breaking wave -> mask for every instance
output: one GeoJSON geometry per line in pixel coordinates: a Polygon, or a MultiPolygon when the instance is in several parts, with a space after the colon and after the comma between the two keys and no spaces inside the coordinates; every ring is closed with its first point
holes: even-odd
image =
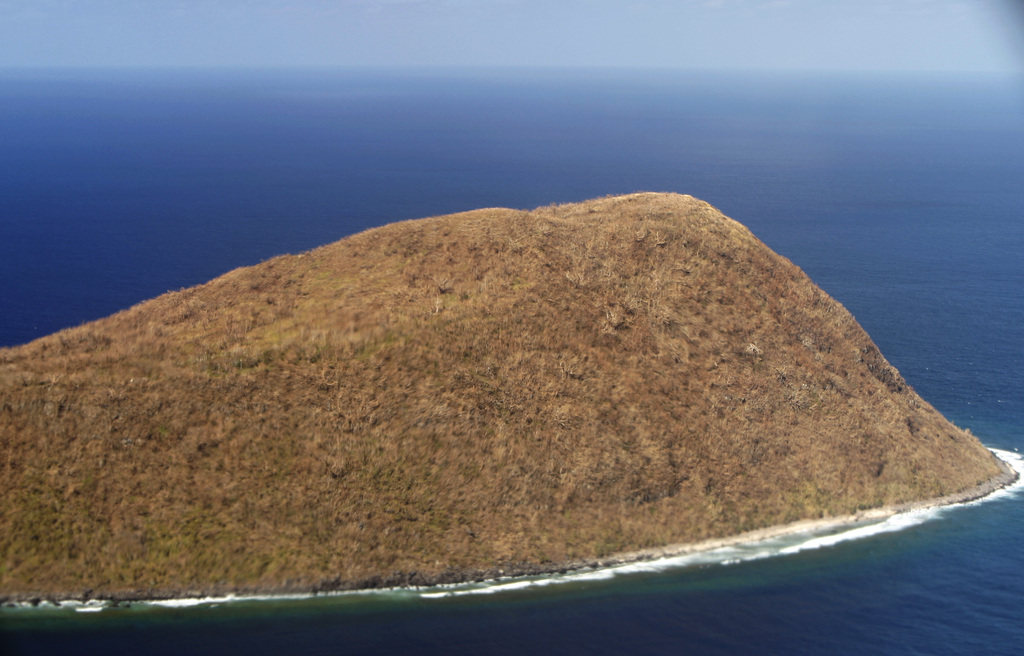
{"type": "Polygon", "coordinates": [[[934,519],[960,506],[975,505],[1017,495],[1024,489],[1024,459],[1019,453],[992,449],[995,454],[1018,473],[1017,481],[984,497],[965,503],[909,510],[881,519],[820,528],[698,552],[600,568],[539,577],[456,585],[448,589],[434,588],[421,592],[421,597],[431,599],[459,596],[492,594],[571,582],[604,580],[623,575],[658,572],[696,566],[717,565],[729,565],[831,547],[846,542],[904,530],[934,519]]]}
{"type": "MultiPolygon", "coordinates": [[[[436,599],[476,595],[490,595],[576,582],[602,581],[621,576],[645,573],[654,573],[700,566],[729,565],[775,557],[783,557],[808,551],[828,548],[846,542],[904,530],[937,518],[959,506],[976,505],[1019,495],[1024,488],[1024,459],[1019,453],[994,449],[994,453],[1020,475],[1016,482],[982,498],[965,503],[909,510],[885,518],[842,524],[825,525],[801,531],[684,554],[556,574],[427,587],[351,591],[316,595],[301,594],[206,597],[131,602],[131,606],[181,609],[238,602],[281,601],[309,599],[315,597],[351,597],[358,596],[436,599]]],[[[97,612],[118,607],[115,603],[99,601],[78,602],[69,601],[58,604],[42,603],[41,607],[68,609],[81,613],[97,612]]]]}

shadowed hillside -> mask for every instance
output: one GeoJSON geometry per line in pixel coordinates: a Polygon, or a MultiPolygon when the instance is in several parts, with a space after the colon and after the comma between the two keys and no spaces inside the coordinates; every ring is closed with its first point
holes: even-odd
{"type": "Polygon", "coordinates": [[[279,257],[194,288],[164,295],[113,316],[0,353],[0,594],[171,594],[178,591],[307,588],[455,579],[491,570],[521,571],[635,549],[721,536],[780,523],[935,497],[972,487],[1001,473],[997,463],[974,437],[950,424],[906,384],[845,309],[814,285],[799,269],[706,203],[680,195],[638,194],[528,211],[489,209],[380,227],[304,254],[279,257]]]}

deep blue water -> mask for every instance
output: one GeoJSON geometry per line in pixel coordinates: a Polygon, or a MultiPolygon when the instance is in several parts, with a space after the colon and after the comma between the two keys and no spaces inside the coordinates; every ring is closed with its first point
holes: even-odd
{"type": "MultiPolygon", "coordinates": [[[[1008,78],[709,74],[638,71],[363,71],[0,71],[0,346],[18,344],[284,252],[299,252],[385,222],[488,206],[529,207],[639,190],[676,191],[703,198],[746,225],[849,308],[919,393],[990,446],[1013,450],[1024,445],[1024,84],[1008,78]]],[[[0,648],[11,652],[282,653],[524,653],[748,653],[1016,654],[1024,641],[1024,503],[1014,496],[952,511],[919,526],[822,549],[728,565],[710,565],[484,595],[440,599],[395,595],[140,611],[0,613],[0,648]]]]}

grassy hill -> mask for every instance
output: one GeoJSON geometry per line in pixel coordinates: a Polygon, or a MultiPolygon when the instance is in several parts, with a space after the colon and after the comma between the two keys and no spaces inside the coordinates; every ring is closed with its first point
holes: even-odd
{"type": "Polygon", "coordinates": [[[0,354],[0,595],[82,593],[101,595],[164,594],[203,590],[309,588],[453,579],[484,570],[556,566],[569,560],[730,534],[775,524],[939,496],[971,487],[1000,473],[997,463],[974,437],[950,424],[910,388],[845,309],[738,223],[688,195],[638,194],[534,210],[488,209],[379,227],[304,254],[279,257],[0,354]]]}

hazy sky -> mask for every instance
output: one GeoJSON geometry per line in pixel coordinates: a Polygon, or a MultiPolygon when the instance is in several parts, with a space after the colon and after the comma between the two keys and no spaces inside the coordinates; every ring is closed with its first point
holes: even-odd
{"type": "Polygon", "coordinates": [[[456,65],[645,66],[684,68],[746,68],[979,71],[1024,69],[1024,0],[0,0],[0,66],[127,65],[131,66],[456,65]]]}

